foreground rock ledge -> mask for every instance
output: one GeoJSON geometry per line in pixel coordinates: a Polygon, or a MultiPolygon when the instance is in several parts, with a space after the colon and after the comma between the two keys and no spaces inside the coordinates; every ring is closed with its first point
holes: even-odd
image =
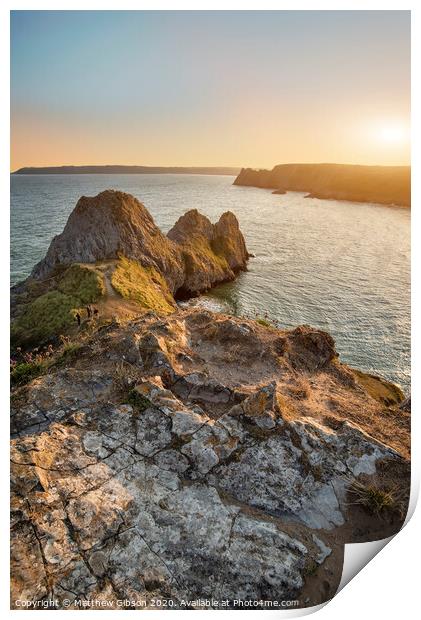
{"type": "Polygon", "coordinates": [[[339,363],[332,338],[326,333],[304,326],[287,333],[252,321],[190,309],[160,319],[152,312],[126,325],[114,323],[81,340],[79,348],[63,365],[12,393],[12,608],[17,599],[32,602],[55,598],[58,607],[78,608],[83,600],[101,600],[116,608],[120,599],[139,601],[150,609],[156,599],[170,599],[175,608],[183,608],[197,598],[257,600],[298,600],[300,606],[314,605],[333,596],[340,580],[344,543],[383,538],[398,530],[404,517],[409,486],[409,414],[399,407],[394,390],[382,381],[377,395],[375,378],[370,378],[370,392],[363,385],[363,376],[339,363]],[[382,515],[370,514],[351,500],[349,489],[354,481],[387,489],[399,479],[402,500],[382,515]]]}

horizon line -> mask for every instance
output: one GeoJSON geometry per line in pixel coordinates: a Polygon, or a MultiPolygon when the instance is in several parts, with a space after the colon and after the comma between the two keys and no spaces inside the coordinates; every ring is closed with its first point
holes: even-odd
{"type": "Polygon", "coordinates": [[[139,164],[70,164],[48,165],[27,165],[19,167],[14,170],[10,169],[10,174],[15,174],[21,170],[30,169],[36,170],[45,169],[76,168],[149,168],[154,169],[158,168],[163,169],[231,169],[273,170],[276,166],[289,165],[317,165],[352,166],[367,167],[390,168],[411,168],[412,162],[407,164],[366,164],[325,161],[327,162],[286,162],[274,164],[271,168],[263,166],[219,165],[161,165],[139,164]]]}

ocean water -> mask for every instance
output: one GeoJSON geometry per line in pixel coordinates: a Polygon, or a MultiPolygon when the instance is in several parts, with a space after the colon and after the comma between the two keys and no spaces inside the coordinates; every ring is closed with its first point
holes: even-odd
{"type": "Polygon", "coordinates": [[[400,208],[304,198],[302,193],[272,194],[270,190],[232,186],[233,176],[169,175],[11,175],[11,283],[15,283],[28,276],[34,264],[43,257],[53,236],[61,232],[80,195],[94,195],[107,188],[119,189],[133,194],[144,203],[161,229],[166,232],[184,211],[196,208],[215,222],[226,209],[237,214],[249,251],[256,255],[249,263],[249,270],[233,282],[219,286],[199,301],[217,310],[229,311],[239,315],[266,314],[287,328],[306,323],[330,332],[335,339],[341,360],[355,367],[382,375],[409,390],[410,382],[410,210],[400,208]]]}

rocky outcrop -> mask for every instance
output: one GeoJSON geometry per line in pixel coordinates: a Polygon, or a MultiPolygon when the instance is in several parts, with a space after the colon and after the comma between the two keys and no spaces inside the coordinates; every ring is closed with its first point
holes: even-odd
{"type": "Polygon", "coordinates": [[[249,257],[243,236],[239,228],[238,221],[233,213],[227,212],[222,215],[217,223],[213,225],[208,219],[196,210],[191,210],[182,216],[168,233],[168,238],[178,244],[181,249],[185,269],[183,284],[177,292],[179,297],[189,297],[211,288],[216,283],[234,279],[236,273],[245,269],[249,257]]]}
{"type": "Polygon", "coordinates": [[[214,225],[196,210],[191,210],[181,217],[166,236],[162,234],[144,205],[131,195],[117,191],[107,190],[92,198],[82,197],[71,214],[62,233],[54,238],[44,259],[34,267],[32,277],[39,280],[50,276],[59,268],[66,267],[74,263],[93,263],[118,258],[122,255],[135,260],[145,267],[154,267],[165,279],[172,293],[182,288],[196,294],[213,286],[217,283],[234,277],[236,272],[246,267],[248,256],[244,239],[234,214],[227,212],[222,215],[218,223],[214,225]]]}
{"type": "Polygon", "coordinates": [[[174,291],[183,283],[183,267],[178,249],[163,235],[142,203],[132,196],[122,192],[107,190],[94,197],[81,197],[71,214],[62,233],[53,239],[44,259],[35,266],[31,276],[36,279],[43,279],[51,275],[57,268],[69,266],[74,263],[93,263],[110,259],[116,259],[121,254],[128,258],[134,259],[146,266],[152,265],[164,276],[174,291]]]}
{"type": "MultiPolygon", "coordinates": [[[[13,391],[12,402],[12,608],[18,599],[32,606],[45,599],[54,599],[56,608],[77,608],[103,605],[117,610],[123,600],[131,607],[152,608],[165,599],[175,609],[194,609],[196,599],[211,599],[210,608],[235,608],[234,599],[264,608],[264,602],[297,600],[299,606],[315,605],[333,596],[341,577],[344,543],[384,538],[398,529],[405,514],[409,479],[409,416],[405,410],[376,398],[372,375],[369,390],[338,359],[333,340],[326,333],[304,326],[288,333],[250,321],[188,308],[162,318],[150,312],[126,324],[113,323],[92,334],[81,335],[74,355],[50,364],[48,373],[13,391]],[[380,515],[370,504],[363,509],[351,494],[354,483],[394,499],[380,515]],[[400,495],[394,494],[396,478],[400,486],[400,495]]],[[[388,384],[381,382],[382,397],[388,384]]]]}
{"type": "Polygon", "coordinates": [[[244,185],[277,190],[282,187],[281,194],[286,190],[291,191],[308,192],[310,197],[317,198],[400,205],[409,207],[411,203],[411,170],[409,166],[368,166],[337,164],[285,164],[276,166],[271,170],[242,169],[234,182],[235,185],[244,185]]]}
{"type": "Polygon", "coordinates": [[[67,331],[74,324],[76,315],[88,303],[102,304],[101,314],[113,314],[118,308],[117,297],[125,307],[126,314],[152,309],[164,313],[175,311],[175,299],[195,296],[219,283],[234,279],[238,272],[245,269],[249,255],[235,215],[226,211],[215,225],[196,210],[189,211],[179,219],[167,236],[162,233],[145,207],[135,197],[119,191],[107,190],[94,197],[82,197],[71,214],[62,233],[53,239],[44,259],[35,266],[29,279],[12,290],[12,341],[16,344],[38,344],[67,331]]]}

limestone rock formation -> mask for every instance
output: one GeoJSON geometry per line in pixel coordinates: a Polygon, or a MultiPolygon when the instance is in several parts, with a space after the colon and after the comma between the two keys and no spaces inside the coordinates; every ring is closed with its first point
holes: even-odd
{"type": "Polygon", "coordinates": [[[191,296],[211,288],[216,283],[234,279],[236,272],[245,269],[249,257],[243,236],[239,228],[238,221],[233,213],[227,212],[222,215],[218,222],[214,225],[196,210],[191,210],[182,216],[168,233],[168,237],[180,246],[185,267],[184,281],[178,292],[179,296],[191,296]]]}
{"type": "Polygon", "coordinates": [[[31,276],[39,280],[49,276],[59,267],[68,266],[74,263],[91,263],[116,258],[121,254],[125,256],[156,267],[171,285],[174,291],[182,282],[182,266],[177,248],[161,233],[144,205],[131,195],[119,191],[106,190],[94,197],[81,197],[71,214],[62,233],[53,239],[44,259],[35,266],[31,276]]]}
{"type": "MultiPolygon", "coordinates": [[[[375,377],[371,377],[368,392],[358,375],[338,361],[333,340],[323,332],[305,326],[288,333],[250,321],[188,308],[162,318],[150,312],[126,324],[113,323],[90,335],[80,336],[76,352],[50,365],[48,373],[13,391],[12,401],[12,608],[18,598],[33,605],[44,599],[55,599],[57,607],[79,608],[88,600],[104,601],[115,610],[123,599],[143,608],[153,608],[156,599],[170,601],[173,608],[192,609],[198,598],[212,599],[216,610],[220,601],[260,601],[298,600],[300,606],[314,605],[333,596],[341,576],[344,544],[386,537],[399,528],[405,513],[409,480],[409,414],[397,405],[385,405],[375,392],[375,377]],[[383,513],[359,506],[352,494],[355,481],[363,488],[392,492],[393,501],[383,513]],[[401,496],[390,491],[398,477],[401,496]]],[[[382,396],[388,383],[380,384],[382,396]]]]}
{"type": "Polygon", "coordinates": [[[65,332],[69,329],[85,304],[102,303],[101,313],[111,314],[125,303],[125,310],[128,315],[151,309],[164,313],[175,311],[175,298],[194,296],[222,282],[233,279],[239,271],[246,269],[249,255],[235,215],[226,211],[215,225],[196,210],[190,211],[180,218],[167,236],[162,233],[145,207],[135,197],[119,191],[107,190],[94,197],[81,197],[71,214],[62,233],[53,239],[46,255],[34,268],[30,279],[12,289],[12,341],[18,344],[37,344],[65,332]]]}

